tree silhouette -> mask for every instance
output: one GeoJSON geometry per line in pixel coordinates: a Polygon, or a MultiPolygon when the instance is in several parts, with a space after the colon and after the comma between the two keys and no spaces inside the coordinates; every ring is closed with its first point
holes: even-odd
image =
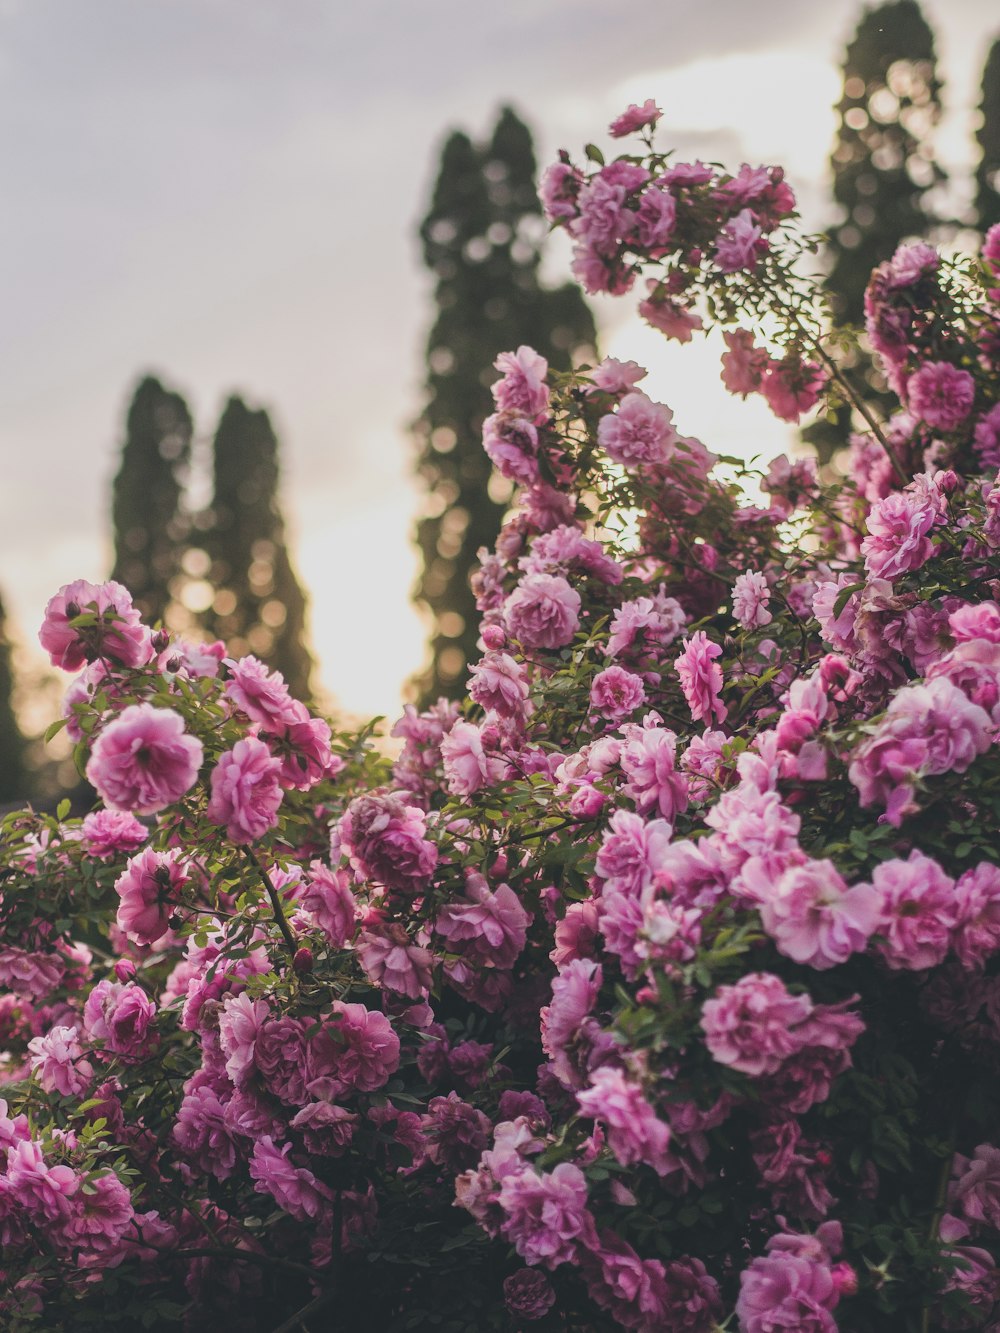
{"type": "Polygon", "coordinates": [[[128,411],[120,467],[113,484],[114,565],[111,577],[127,586],[147,622],[167,621],[175,596],[189,523],[183,511],[182,498],[191,446],[192,418],[182,396],[166,389],[156,377],[146,375],[137,386],[128,411]]]}
{"type": "Polygon", "coordinates": [[[29,776],[25,759],[26,743],[18,724],[12,702],[14,683],[12,667],[12,646],[8,636],[4,606],[0,600],[0,805],[23,802],[34,794],[29,788],[29,776]]]}
{"type": "Polygon", "coordinates": [[[208,632],[224,640],[231,655],[252,653],[283,674],[295,697],[309,698],[312,658],[305,644],[305,597],[290,562],[278,499],[279,480],[278,441],[266,410],[249,408],[241,397],[232,396],[225,406],[214,439],[214,492],[210,515],[206,516],[203,542],[211,561],[207,578],[216,591],[211,605],[200,618],[208,632]]]}
{"type": "Polygon", "coordinates": [[[976,172],[976,194],[975,205],[978,228],[984,232],[1000,221],[1000,37],[991,46],[984,69],[980,107],[981,119],[976,136],[982,154],[976,172]]]}
{"type": "Polygon", "coordinates": [[[575,285],[544,289],[538,275],[545,229],[536,192],[534,151],[529,129],[510,108],[502,109],[489,143],[478,145],[458,130],[445,141],[430,209],[420,228],[424,260],[434,275],[437,315],[427,342],[426,406],[415,428],[419,447],[418,473],[428,491],[425,511],[416,532],[424,563],[414,594],[433,616],[430,669],[416,682],[423,702],[462,695],[466,665],[476,654],[476,611],[469,581],[480,547],[493,545],[510,495],[509,484],[493,473],[481,445],[482,422],[492,409],[489,385],[496,376],[492,365],[498,353],[528,343],[558,368],[569,367],[575,350],[594,347],[595,333],[592,315],[575,285]]]}

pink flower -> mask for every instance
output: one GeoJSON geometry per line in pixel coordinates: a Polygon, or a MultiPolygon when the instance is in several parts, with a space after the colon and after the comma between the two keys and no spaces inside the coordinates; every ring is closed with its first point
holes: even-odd
{"type": "Polygon", "coordinates": [[[576,1094],[578,1104],[583,1114],[600,1121],[605,1127],[611,1152],[623,1166],[643,1161],[663,1176],[673,1169],[673,1163],[668,1153],[670,1130],[667,1124],[656,1115],[639,1085],[628,1080],[620,1069],[605,1065],[595,1070],[591,1076],[590,1086],[576,1094]]]}
{"type": "Polygon", "coordinates": [[[872,577],[894,580],[904,573],[920,568],[933,554],[934,548],[928,534],[945,519],[942,497],[931,484],[912,486],[901,492],[893,492],[873,505],[867,520],[868,534],[861,547],[867,570],[872,577]]]}
{"type": "Polygon", "coordinates": [[[642,678],[618,666],[612,666],[597,674],[592,681],[590,692],[590,706],[596,713],[612,722],[619,722],[630,715],[646,701],[645,688],[642,678]]]}
{"type": "Polygon", "coordinates": [[[203,747],[198,739],[186,733],[183,719],[179,713],[147,704],[129,705],[102,730],[95,743],[86,770],[87,778],[110,807],[140,814],[156,813],[179,800],[194,784],[203,758],[203,747]]]}
{"type": "Polygon", "coordinates": [[[533,418],[546,411],[549,399],[549,389],[545,382],[548,366],[547,360],[525,344],[513,352],[501,352],[494,363],[495,368],[502,373],[502,378],[491,387],[498,408],[502,411],[512,412],[533,418]]]}
{"type": "Polygon", "coordinates": [[[152,654],[152,643],[149,630],[142,623],[128,591],[120,584],[110,581],[97,586],[81,579],[62,587],[48,602],[39,635],[40,644],[49,654],[52,664],[67,671],[77,671],[86,664],[102,658],[126,667],[141,666],[148,662],[152,654]],[[81,616],[94,621],[89,625],[71,624],[81,616]]]}
{"type": "Polygon", "coordinates": [[[31,1068],[45,1092],[66,1096],[78,1096],[89,1087],[93,1077],[93,1068],[83,1057],[83,1049],[79,1040],[79,1030],[76,1026],[56,1025],[43,1036],[36,1036],[28,1042],[28,1051],[31,1068]]]}
{"type": "Polygon", "coordinates": [[[249,1168],[257,1192],[271,1195],[279,1207],[301,1222],[315,1221],[329,1210],[332,1197],[329,1187],[321,1183],[311,1171],[303,1167],[295,1167],[288,1158],[293,1146],[289,1143],[279,1150],[269,1135],[255,1144],[249,1168]]]}
{"type": "Polygon", "coordinates": [[[219,1042],[226,1059],[226,1073],[237,1088],[242,1088],[248,1083],[254,1072],[255,1047],[261,1029],[270,1016],[270,1008],[265,999],[253,999],[244,991],[238,995],[227,995],[223,1002],[223,1010],[219,1017],[219,1042]]]}
{"type": "Polygon", "coordinates": [[[927,362],[910,377],[907,386],[907,399],[910,410],[928,425],[945,432],[952,432],[962,424],[971,412],[975,396],[975,383],[971,374],[946,362],[927,362]]]}
{"type": "Polygon", "coordinates": [[[676,200],[671,190],[652,183],[644,192],[636,216],[636,235],[639,245],[653,255],[665,252],[676,222],[676,200]]]}
{"type": "Polygon", "coordinates": [[[114,883],[120,899],[117,916],[117,926],[139,944],[152,944],[166,933],[180,890],[188,880],[186,870],[180,863],[181,852],[178,848],[162,853],[147,849],[129,859],[124,871],[114,883]]]}
{"type": "Polygon", "coordinates": [[[722,669],[714,660],[722,655],[722,648],[710,641],[705,631],[698,631],[685,641],[685,647],[674,663],[681,681],[681,687],[695,721],[702,720],[723,722],[729,710],[719,697],[723,681],[722,669]]]}
{"type": "Polygon", "coordinates": [[[602,984],[603,972],[599,964],[588,959],[577,959],[569,963],[552,982],[552,1002],[541,1009],[541,1038],[543,1050],[553,1061],[555,1075],[568,1087],[579,1086],[570,1050],[595,1003],[602,984]]]}
{"type": "Polygon", "coordinates": [[[703,328],[703,320],[691,308],[661,293],[661,284],[655,279],[649,279],[647,285],[651,295],[639,303],[638,312],[643,319],[670,339],[683,343],[691,342],[693,331],[703,328]]]}
{"type": "Polygon", "coordinates": [[[805,1027],[813,1011],[812,1001],[805,995],[792,996],[778,977],[764,973],[750,973],[732,985],[719,986],[715,996],[703,1003],[701,1023],[707,1048],[718,1062],[756,1077],[776,1073],[789,1058],[803,1048],[805,1027]]]}
{"type": "Polygon", "coordinates": [[[336,1096],[350,1090],[370,1092],[382,1087],[399,1066],[400,1042],[388,1018],[380,1012],[367,1009],[364,1004],[333,1001],[330,1013],[318,1035],[310,1040],[308,1056],[309,1088],[321,1097],[336,1096]]]}
{"type": "Polygon", "coordinates": [[[612,460],[630,469],[646,464],[665,463],[669,457],[677,436],[672,424],[672,414],[668,408],[651,400],[642,391],[634,390],[622,399],[616,412],[602,417],[598,425],[598,442],[612,460]]]}
{"type": "Polygon", "coordinates": [[[898,828],[904,816],[918,809],[913,800],[913,783],[923,777],[950,772],[963,772],[992,744],[993,730],[989,715],[947,679],[935,678],[922,685],[912,685],[898,691],[873,735],[853,752],[849,769],[850,780],[858,790],[862,806],[885,805],[887,822],[898,828]]]}
{"type": "Polygon", "coordinates": [[[790,354],[781,361],[771,361],[763,379],[761,390],[773,413],[782,420],[795,423],[816,404],[827,377],[819,366],[811,362],[801,362],[794,354],[790,354]]]}
{"type": "Polygon", "coordinates": [[[495,755],[488,755],[484,747],[482,730],[473,723],[459,719],[441,741],[440,748],[448,791],[453,795],[468,796],[486,786],[492,786],[504,776],[508,769],[507,761],[495,755]]]}
{"type": "Polygon", "coordinates": [[[203,1070],[199,1070],[184,1086],[184,1093],[171,1137],[185,1159],[200,1170],[223,1181],[233,1174],[238,1158],[234,1134],[226,1124],[225,1105],[220,1097],[220,1089],[213,1077],[203,1070]]]}
{"type": "Polygon", "coordinates": [[[279,672],[272,672],[254,656],[248,655],[236,661],[227,661],[230,674],[224,689],[225,696],[251,720],[272,733],[282,733],[287,722],[293,702],[283,677],[279,672]]]}
{"type": "Polygon", "coordinates": [[[495,892],[491,892],[484,882],[477,879],[467,885],[468,901],[454,900],[443,907],[435,922],[434,931],[465,958],[496,968],[510,969],[524,948],[531,917],[521,904],[515,892],[506,884],[499,885],[495,892]]]}
{"type": "Polygon", "coordinates": [[[984,862],[964,873],[955,883],[955,898],[957,922],[952,942],[954,951],[964,967],[971,969],[980,967],[1000,949],[1000,867],[988,862],[984,862]]]}
{"type": "Polygon", "coordinates": [[[538,447],[538,432],[531,420],[524,416],[509,412],[500,412],[487,417],[483,424],[483,448],[500,473],[511,480],[524,485],[529,485],[539,480],[538,447]]]}
{"type": "Polygon", "coordinates": [[[872,875],[872,886],[880,900],[881,916],[877,931],[886,938],[879,948],[891,969],[920,970],[938,965],[947,955],[957,920],[955,883],[933,859],[914,849],[905,861],[895,859],[878,864],[872,875]]]}
{"type": "Polygon", "coordinates": [[[582,173],[566,161],[558,161],[549,165],[543,172],[539,189],[539,194],[547,219],[551,221],[574,218],[577,213],[576,199],[583,181],[582,173]]]}
{"type": "Polygon", "coordinates": [[[770,359],[765,348],[757,346],[752,332],[742,329],[722,333],[728,350],[721,358],[722,370],[721,378],[729,393],[746,398],[749,394],[760,390],[764,375],[770,364],[770,359]]]}
{"type": "Polygon", "coordinates": [[[730,273],[741,270],[752,271],[756,266],[758,258],[769,248],[755,215],[750,209],[742,209],[724,228],[715,239],[715,261],[722,273],[730,273]]]}
{"type": "Polygon", "coordinates": [[[311,861],[298,902],[335,948],[342,948],[353,938],[358,912],[357,902],[350,886],[348,873],[344,870],[333,871],[318,861],[311,861]]]}
{"type": "Polygon", "coordinates": [[[352,802],[337,826],[340,846],[347,855],[358,880],[370,879],[411,896],[426,888],[438,863],[437,847],[426,838],[426,815],[419,807],[406,804],[398,795],[376,794],[363,795],[352,802]]]}
{"type": "Polygon", "coordinates": [[[509,633],[527,648],[560,648],[570,643],[579,626],[580,596],[563,577],[544,574],[532,574],[525,577],[507,599],[504,609],[505,622],[509,633]]]}
{"type": "Polygon", "coordinates": [[[135,852],[149,838],[148,830],[134,815],[126,811],[103,809],[88,814],[82,822],[81,829],[82,838],[89,854],[99,859],[109,859],[121,853],[135,852]]]}
{"type": "Polygon", "coordinates": [[[672,824],[688,805],[688,780],[676,767],[676,734],[667,728],[659,726],[627,724],[624,728],[619,762],[626,781],[622,793],[635,802],[636,808],[642,814],[657,813],[672,824]]]}
{"type": "Polygon", "coordinates": [[[60,1242],[77,1252],[77,1265],[84,1269],[116,1266],[121,1257],[121,1245],[132,1225],[134,1214],[130,1192],[111,1170],[100,1175],[91,1175],[84,1191],[82,1179],[70,1196],[72,1213],[66,1225],[60,1228],[60,1242]]]}
{"type": "Polygon", "coordinates": [[[472,666],[469,687],[469,696],[486,711],[503,718],[526,717],[530,708],[529,698],[530,688],[527,674],[523,666],[505,652],[488,652],[480,661],[472,666]]]}
{"type": "Polygon", "coordinates": [[[363,931],[357,941],[356,952],[362,967],[373,984],[380,985],[387,990],[416,999],[426,996],[430,989],[433,957],[428,949],[411,944],[404,928],[399,923],[391,923],[372,931],[363,931]]]}
{"type": "Polygon", "coordinates": [[[529,1264],[554,1269],[561,1264],[575,1262],[580,1245],[585,1246],[594,1234],[593,1220],[587,1208],[587,1184],[582,1171],[573,1164],[562,1162],[550,1174],[539,1174],[529,1168],[511,1172],[503,1178],[499,1195],[499,1204],[505,1216],[501,1228],[502,1235],[513,1244],[518,1254],[529,1264]]]}
{"type": "Polygon", "coordinates": [[[631,103],[624,112],[611,122],[608,132],[612,138],[622,138],[639,129],[654,126],[662,115],[662,110],[658,107],[653,99],[647,99],[641,107],[631,103]]]}
{"type": "Polygon", "coordinates": [[[974,430],[974,447],[981,466],[984,470],[1000,468],[1000,403],[993,406],[977,420],[974,430]]]}
{"type": "Polygon", "coordinates": [[[774,1253],[754,1259],[740,1275],[740,1294],[735,1308],[743,1333],[837,1333],[838,1326],[831,1312],[839,1297],[839,1289],[834,1280],[829,1264],[794,1254],[774,1253]]]}
{"type": "Polygon", "coordinates": [[[770,623],[773,618],[768,609],[770,590],[765,576],[757,571],[748,571],[738,576],[733,585],[733,611],[734,617],[745,631],[763,627],[770,623]]]}
{"type": "Polygon", "coordinates": [[[211,775],[211,796],[207,810],[207,818],[214,823],[226,826],[227,835],[234,843],[248,843],[260,838],[278,823],[278,811],[283,795],[279,777],[282,762],[274,756],[266,744],[255,736],[237,741],[232,749],[221,756],[211,775]]]}
{"type": "Polygon", "coordinates": [[[595,871],[598,876],[629,896],[637,897],[651,887],[670,842],[673,827],[666,820],[655,818],[647,821],[641,815],[618,809],[611,817],[596,858],[595,871]]]}
{"type": "Polygon", "coordinates": [[[633,361],[624,362],[612,357],[606,357],[591,371],[591,380],[597,389],[610,394],[625,394],[634,387],[637,382],[646,377],[647,371],[633,361]]]}
{"type": "Polygon", "coordinates": [[[138,985],[131,983],[124,985],[104,979],[95,986],[88,997],[83,1012],[84,1026],[89,1039],[104,1041],[106,1050],[115,1054],[135,1058],[146,1054],[155,1040],[154,1022],[157,1010],[155,1004],[138,985]]]}
{"type": "Polygon", "coordinates": [[[954,1165],[954,1178],[948,1195],[950,1206],[957,1207],[968,1221],[1000,1231],[1000,1149],[990,1144],[981,1144],[975,1150],[971,1159],[957,1154],[954,1165]]]}
{"type": "Polygon", "coordinates": [[[784,871],[770,894],[760,905],[761,918],[765,929],[774,940],[780,952],[798,962],[823,970],[844,962],[852,953],[863,951],[880,920],[881,899],[877,891],[868,884],[857,884],[849,889],[831,860],[818,860],[791,867],[784,871]]]}

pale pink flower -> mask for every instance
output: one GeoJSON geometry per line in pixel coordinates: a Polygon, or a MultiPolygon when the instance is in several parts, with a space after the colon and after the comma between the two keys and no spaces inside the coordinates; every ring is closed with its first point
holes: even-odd
{"type": "Polygon", "coordinates": [[[655,279],[650,279],[646,283],[651,295],[639,303],[638,312],[643,319],[670,339],[683,343],[690,342],[694,331],[701,330],[704,321],[690,308],[660,292],[661,284],[655,279]]]}
{"type": "Polygon", "coordinates": [[[277,825],[279,808],[283,795],[279,777],[282,762],[274,756],[266,744],[256,737],[248,737],[236,742],[233,748],[222,755],[211,773],[211,795],[206,815],[211,822],[226,826],[227,835],[233,842],[241,844],[255,841],[277,825]]]}
{"type": "Polygon", "coordinates": [[[493,786],[508,772],[508,762],[501,757],[485,752],[482,730],[473,723],[459,719],[442,739],[440,749],[447,788],[452,795],[469,796],[485,786],[493,786]]]}
{"type": "Polygon", "coordinates": [[[779,951],[797,962],[823,970],[844,962],[853,953],[863,951],[880,920],[881,899],[879,893],[868,884],[857,884],[849,888],[830,860],[812,860],[787,869],[776,882],[772,891],[759,906],[764,929],[774,940],[779,951]]]}
{"type": "Polygon", "coordinates": [[[760,390],[764,375],[770,364],[770,358],[765,348],[756,345],[753,333],[749,330],[739,329],[722,334],[728,350],[721,357],[722,371],[721,378],[728,391],[745,399],[749,394],[760,390]]]}
{"type": "Polygon", "coordinates": [[[485,710],[503,718],[527,717],[531,706],[529,700],[530,686],[525,668],[506,652],[487,652],[481,660],[470,668],[469,696],[485,710]]]}
{"type": "Polygon", "coordinates": [[[73,672],[101,658],[126,667],[141,666],[148,662],[152,654],[152,643],[149,629],[141,623],[139,611],[133,606],[131,595],[121,584],[111,581],[98,585],[81,580],[63,586],[48,602],[39,635],[40,644],[48,653],[53,665],[73,672]],[[74,626],[70,623],[82,614],[94,615],[96,623],[87,627],[74,626]]]}
{"type": "Polygon", "coordinates": [[[1000,867],[988,862],[983,862],[959,877],[955,885],[955,898],[957,922],[952,942],[953,950],[965,968],[979,968],[1000,949],[1000,867]]]}
{"type": "Polygon", "coordinates": [[[698,631],[685,641],[684,649],[674,664],[680,678],[682,690],[690,708],[694,720],[716,721],[721,723],[726,718],[728,709],[719,696],[723,682],[723,672],[715,659],[722,655],[722,648],[710,641],[705,631],[698,631]]]}
{"type": "Polygon", "coordinates": [[[229,675],[224,688],[224,695],[251,720],[272,733],[282,733],[289,718],[293,701],[281,673],[270,670],[254,656],[248,655],[240,659],[227,661],[229,675]]]}
{"type": "Polygon", "coordinates": [[[32,1038],[27,1045],[30,1065],[44,1091],[62,1096],[78,1096],[89,1087],[93,1077],[93,1068],[83,1057],[83,1050],[79,1038],[79,1029],[75,1026],[55,1025],[45,1035],[32,1038]]]}
{"type": "Polygon", "coordinates": [[[743,209],[724,227],[715,240],[715,261],[722,273],[731,273],[740,270],[752,271],[756,266],[758,258],[768,250],[768,242],[764,237],[755,215],[750,209],[743,209]]]}
{"type": "Polygon", "coordinates": [[[560,648],[570,643],[579,626],[580,596],[564,578],[554,575],[532,574],[525,577],[507,599],[504,609],[505,622],[509,633],[527,648],[560,648]]]}
{"type": "Polygon", "coordinates": [[[117,810],[103,809],[88,814],[82,822],[81,831],[83,842],[89,854],[99,859],[109,859],[121,853],[134,853],[149,837],[148,830],[131,812],[117,810]]]}
{"type": "Polygon", "coordinates": [[[225,1069],[230,1079],[237,1088],[242,1088],[250,1081],[254,1072],[255,1046],[261,1029],[270,1016],[270,1007],[265,999],[252,999],[248,993],[244,992],[238,995],[227,995],[223,1002],[223,1008],[219,1018],[219,1042],[226,1058],[225,1069]]]}
{"type": "Polygon", "coordinates": [[[663,1177],[674,1167],[668,1152],[670,1129],[666,1122],[660,1119],[649,1104],[640,1085],[627,1079],[622,1070],[605,1064],[591,1074],[590,1086],[576,1094],[577,1102],[583,1114],[601,1122],[606,1130],[609,1149],[622,1166],[640,1162],[648,1164],[663,1177]]]}
{"type": "Polygon", "coordinates": [[[614,357],[606,357],[591,371],[591,380],[597,389],[612,394],[624,394],[633,388],[637,382],[646,377],[648,372],[634,361],[622,362],[614,357]]]}
{"type": "Polygon", "coordinates": [[[651,400],[641,391],[636,390],[624,396],[615,412],[602,417],[598,425],[598,441],[611,460],[629,468],[667,462],[677,437],[672,421],[672,413],[668,408],[651,400]]]}
{"type": "Polygon", "coordinates": [[[862,543],[861,552],[864,556],[866,568],[872,577],[894,580],[907,572],[918,569],[930,558],[935,549],[928,534],[945,519],[940,495],[933,486],[909,487],[904,491],[895,491],[873,505],[867,520],[868,535],[862,543]]]}
{"type": "Polygon", "coordinates": [[[399,1066],[400,1043],[390,1021],[385,1015],[362,1004],[334,1001],[318,1035],[310,1039],[308,1053],[309,1088],[323,1098],[354,1089],[363,1092],[375,1091],[383,1085],[399,1066]],[[327,1037],[325,1027],[331,1027],[334,1031],[327,1037]]]}
{"type": "Polygon", "coordinates": [[[298,901],[334,947],[343,948],[353,936],[358,914],[357,901],[349,883],[349,874],[346,870],[332,871],[321,862],[314,860],[310,864],[298,901]]]}
{"type": "Polygon", "coordinates": [[[545,382],[548,366],[547,360],[527,345],[522,345],[514,352],[502,352],[493,364],[503,377],[492,385],[492,392],[498,408],[502,411],[510,411],[533,418],[546,411],[549,399],[549,389],[545,382]]]}
{"type": "Polygon", "coordinates": [[[371,931],[363,931],[357,941],[356,952],[362,967],[371,981],[387,990],[416,999],[427,995],[430,989],[433,957],[429,950],[411,943],[404,928],[399,923],[390,923],[371,931]]]}
{"type": "Polygon", "coordinates": [[[677,770],[676,761],[677,738],[674,732],[662,726],[627,724],[622,730],[623,737],[619,762],[626,781],[622,793],[635,802],[637,810],[644,815],[655,811],[671,824],[688,805],[688,781],[685,775],[677,770]]]}
{"type": "Polygon", "coordinates": [[[95,743],[86,770],[87,777],[109,807],[139,814],[157,813],[180,799],[194,784],[204,756],[201,741],[185,732],[184,718],[174,710],[155,707],[144,703],[127,707],[102,730],[95,743]]]}
{"type": "Polygon", "coordinates": [[[770,592],[766,577],[758,571],[747,571],[736,578],[733,588],[733,611],[734,617],[745,631],[763,627],[770,623],[773,618],[768,608],[770,592]]]}
{"type": "Polygon", "coordinates": [[[790,354],[781,361],[771,361],[762,382],[761,390],[773,413],[783,420],[795,423],[816,404],[827,377],[821,367],[811,362],[801,362],[794,354],[790,354]]]}
{"type": "Polygon", "coordinates": [[[566,1087],[579,1086],[571,1050],[585,1021],[593,1008],[603,980],[603,971],[599,964],[589,959],[577,959],[568,963],[552,982],[552,1001],[540,1011],[542,1048],[552,1061],[555,1075],[566,1087]]]}
{"type": "Polygon", "coordinates": [[[935,860],[914,849],[906,860],[894,859],[880,863],[872,873],[872,886],[880,899],[881,917],[877,931],[885,938],[879,949],[891,969],[920,970],[935,966],[943,961],[950,947],[952,934],[958,922],[955,883],[935,860]]]}
{"type": "Polygon", "coordinates": [[[444,906],[435,921],[434,931],[465,958],[492,967],[506,969],[511,967],[524,948],[531,917],[509,885],[502,884],[492,893],[483,880],[471,879],[467,886],[467,901],[453,900],[444,906]]]}

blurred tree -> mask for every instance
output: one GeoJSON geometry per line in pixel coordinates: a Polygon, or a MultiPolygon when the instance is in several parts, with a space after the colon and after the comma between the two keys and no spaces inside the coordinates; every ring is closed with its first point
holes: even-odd
{"type": "Polygon", "coordinates": [[[990,49],[984,69],[982,82],[981,121],[976,135],[981,151],[981,157],[976,174],[977,190],[975,204],[978,228],[983,232],[1000,222],[1000,37],[990,49]]]}
{"type": "Polygon", "coordinates": [[[33,797],[28,769],[25,761],[26,741],[17,722],[12,700],[14,685],[12,666],[12,646],[8,636],[4,606],[0,600],[0,805],[19,804],[33,797]]]}
{"type": "Polygon", "coordinates": [[[278,499],[279,472],[278,441],[266,411],[250,409],[242,398],[233,395],[226,404],[214,440],[214,494],[210,513],[205,517],[203,543],[211,561],[206,579],[215,591],[211,605],[200,615],[201,623],[210,634],[223,639],[232,655],[252,653],[283,674],[292,694],[301,699],[309,698],[312,658],[305,644],[305,597],[290,562],[278,499]]]}
{"type": "MultiPolygon", "coordinates": [[[[829,230],[827,284],[837,324],[863,323],[863,296],[872,268],[890,257],[901,242],[926,235],[933,225],[926,195],[946,178],[935,158],[930,136],[941,115],[941,85],[937,77],[934,36],[915,0],[894,0],[864,11],[844,58],[842,96],[837,108],[840,122],[831,161],[834,197],[843,219],[829,230]]],[[[849,372],[858,391],[884,415],[894,403],[869,356],[863,356],[849,372]]],[[[806,433],[825,459],[848,440],[851,413],[845,407],[834,421],[821,421],[806,433]]]]}
{"type": "Polygon", "coordinates": [[[476,145],[462,132],[451,133],[444,146],[430,209],[420,228],[424,260],[435,276],[437,316],[427,342],[426,407],[415,428],[419,447],[418,472],[429,494],[416,532],[424,563],[414,594],[434,615],[430,668],[416,683],[422,703],[463,694],[467,663],[476,656],[477,620],[469,579],[481,547],[493,545],[510,497],[510,483],[495,475],[481,444],[482,421],[493,410],[489,387],[496,375],[492,364],[499,353],[528,343],[557,368],[568,369],[575,353],[591,354],[596,339],[593,318],[577,286],[568,284],[552,290],[542,287],[538,273],[546,230],[536,193],[534,153],[530,131],[510,108],[502,109],[489,143],[476,145]]]}
{"type": "Polygon", "coordinates": [[[182,497],[191,448],[192,418],[182,396],[166,389],[154,376],[145,376],[137,386],[129,408],[120,467],[113,484],[113,516],[115,559],[111,577],[127,586],[147,622],[168,621],[171,603],[174,599],[189,524],[183,512],[182,497]]]}

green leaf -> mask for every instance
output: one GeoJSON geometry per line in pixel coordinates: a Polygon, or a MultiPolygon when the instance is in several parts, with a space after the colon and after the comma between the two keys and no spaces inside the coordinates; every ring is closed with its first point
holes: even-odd
{"type": "Polygon", "coordinates": [[[584,149],[586,157],[599,165],[603,166],[605,162],[604,156],[600,149],[592,143],[588,143],[584,149]]]}

